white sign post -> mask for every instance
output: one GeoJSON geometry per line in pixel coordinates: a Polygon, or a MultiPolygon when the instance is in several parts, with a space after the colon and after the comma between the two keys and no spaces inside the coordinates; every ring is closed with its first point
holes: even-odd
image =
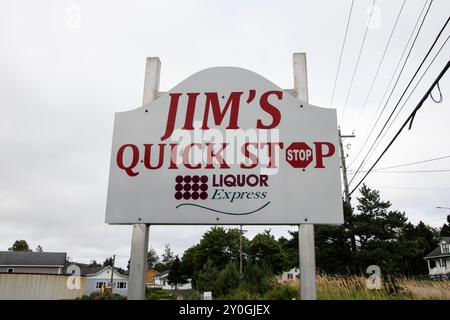
{"type": "Polygon", "coordinates": [[[106,215],[106,222],[112,224],[133,224],[133,233],[129,295],[129,299],[142,299],[144,290],[145,260],[148,244],[148,224],[257,225],[299,225],[301,285],[302,299],[315,299],[314,224],[339,224],[343,222],[336,110],[309,105],[307,95],[306,54],[294,54],[294,90],[283,90],[258,74],[241,68],[219,67],[206,69],[191,76],[166,93],[158,93],[160,59],[148,58],[143,106],[129,111],[116,113],[114,127],[106,215]]]}
{"type": "MultiPolygon", "coordinates": [[[[300,224],[298,232],[299,246],[300,294],[302,300],[316,300],[317,293],[316,286],[315,248],[314,235],[314,224],[300,224]]],[[[294,91],[298,100],[309,102],[308,94],[307,71],[306,53],[294,53],[293,58],[294,82],[294,91]]]]}

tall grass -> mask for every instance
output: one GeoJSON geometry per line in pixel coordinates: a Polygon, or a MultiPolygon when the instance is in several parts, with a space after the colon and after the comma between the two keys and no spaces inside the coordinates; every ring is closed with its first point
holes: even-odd
{"type": "MultiPolygon", "coordinates": [[[[366,282],[367,278],[363,276],[317,275],[317,291],[318,299],[327,300],[351,300],[355,299],[362,300],[380,300],[403,299],[450,299],[450,281],[446,280],[425,281],[421,280],[411,280],[401,277],[386,277],[381,280],[381,289],[369,289],[366,282]]],[[[299,288],[298,280],[294,280],[283,284],[295,288],[299,288]]]]}

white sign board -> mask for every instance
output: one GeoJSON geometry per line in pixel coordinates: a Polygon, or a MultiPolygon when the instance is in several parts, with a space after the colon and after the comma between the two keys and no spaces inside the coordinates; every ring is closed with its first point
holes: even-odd
{"type": "Polygon", "coordinates": [[[230,67],[218,67],[204,70],[189,77],[167,93],[163,94],[148,107],[140,107],[130,111],[116,113],[114,127],[106,215],[106,222],[112,224],[146,223],[151,224],[287,224],[313,223],[340,224],[343,220],[336,111],[310,105],[297,99],[259,75],[245,69],[230,67]]]}
{"type": "Polygon", "coordinates": [[[210,291],[205,291],[203,294],[203,300],[212,300],[212,292],[210,291]]]}

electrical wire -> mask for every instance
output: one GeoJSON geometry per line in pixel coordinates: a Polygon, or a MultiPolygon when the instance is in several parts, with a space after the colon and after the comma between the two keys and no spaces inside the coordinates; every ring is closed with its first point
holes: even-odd
{"type": "Polygon", "coordinates": [[[364,110],[367,104],[369,98],[372,92],[374,85],[376,81],[383,62],[387,52],[387,50],[390,44],[395,30],[402,12],[405,4],[407,0],[403,0],[402,6],[401,7],[398,13],[394,24],[385,47],[381,58],[374,76],[362,107],[353,127],[353,132],[355,131],[357,127],[362,116],[364,110]]]}
{"type": "MultiPolygon", "coordinates": [[[[367,159],[370,159],[375,151],[379,146],[389,131],[399,115],[415,91],[418,86],[421,82],[423,78],[427,73],[430,68],[433,64],[436,59],[439,55],[443,48],[444,48],[450,37],[450,34],[443,43],[429,64],[411,91],[408,96],[404,101],[402,105],[391,122],[389,124],[387,128],[383,133],[381,137],[377,142],[377,143],[368,156],[367,159]]],[[[434,102],[439,103],[441,102],[436,102],[430,92],[430,97],[434,102]]],[[[439,83],[437,83],[436,87],[437,87],[439,83]]]]}
{"type": "Polygon", "coordinates": [[[396,168],[413,165],[417,164],[426,163],[439,160],[450,158],[450,155],[446,156],[428,159],[414,162],[397,165],[381,168],[377,169],[380,170],[386,170],[396,168]]]}
{"type": "Polygon", "coordinates": [[[398,137],[403,130],[414,118],[419,109],[422,107],[424,102],[430,94],[432,90],[447,71],[450,66],[450,60],[449,60],[436,79],[419,102],[415,108],[400,128],[396,134],[389,143],[377,159],[372,165],[368,171],[352,190],[350,193],[350,196],[354,192],[365,179],[368,175],[374,168],[389,149],[398,137]]]}
{"type": "Polygon", "coordinates": [[[349,28],[350,21],[352,13],[354,2],[354,0],[352,0],[347,20],[346,28],[343,41],[342,44],[337,70],[334,82],[330,104],[331,108],[333,104],[336,87],[337,82],[342,60],[343,54],[344,49],[346,41],[349,28]]]}
{"type": "MultiPolygon", "coordinates": [[[[385,122],[379,133],[369,149],[369,150],[358,168],[357,171],[360,170],[370,152],[373,148],[389,122],[395,112],[401,101],[405,95],[413,81],[423,65],[440,37],[442,33],[445,29],[450,19],[449,17],[446,22],[443,26],[430,47],[425,56],[422,60],[408,84],[401,95],[393,109],[388,118],[385,122]]],[[[386,103],[387,104],[388,103],[390,98],[389,97],[386,103]]],[[[355,176],[351,178],[353,180],[355,176]]],[[[411,118],[414,119],[414,117],[411,118]]],[[[351,180],[350,183],[352,182],[351,180]]]]}
{"type": "Polygon", "coordinates": [[[397,84],[403,70],[408,60],[411,51],[414,45],[430,7],[433,0],[429,4],[428,8],[424,16],[422,17],[423,12],[424,12],[427,5],[428,1],[425,2],[412,30],[400,57],[398,61],[395,69],[389,81],[385,91],[374,115],[371,121],[371,127],[370,131],[354,159],[350,162],[349,166],[350,168],[358,158],[364,149],[375,128],[383,113],[387,105],[385,104],[381,112],[375,122],[374,121],[389,90],[402,61],[408,48],[410,42],[413,37],[417,27],[420,21],[422,21],[415,36],[412,44],[408,51],[407,56],[403,63],[401,70],[398,75],[390,94],[391,95],[397,84]]]}
{"type": "Polygon", "coordinates": [[[368,22],[367,23],[365,31],[358,55],[357,59],[350,83],[349,88],[347,92],[346,98],[342,114],[339,123],[342,124],[346,109],[348,105],[349,98],[354,81],[357,69],[358,69],[359,64],[363,49],[365,44],[371,18],[373,13],[373,9],[375,5],[376,1],[377,0],[373,0],[368,22]]]}

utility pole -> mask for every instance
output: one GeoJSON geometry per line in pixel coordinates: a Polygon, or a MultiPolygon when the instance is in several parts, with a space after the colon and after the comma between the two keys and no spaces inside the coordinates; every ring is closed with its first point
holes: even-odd
{"type": "MultiPolygon", "coordinates": [[[[343,146],[343,138],[354,138],[355,136],[354,134],[348,135],[342,135],[341,132],[340,127],[338,130],[339,135],[340,153],[341,166],[342,170],[344,189],[344,200],[345,206],[349,207],[350,209],[351,205],[351,202],[349,190],[348,180],[347,176],[346,157],[343,146]]],[[[351,248],[353,252],[356,252],[356,241],[355,237],[352,233],[350,237],[351,241],[351,248]]],[[[351,221],[349,222],[350,228],[353,225],[351,221]]]]}
{"type": "Polygon", "coordinates": [[[111,280],[111,287],[113,290],[113,277],[114,273],[115,261],[115,255],[113,255],[112,265],[111,280]]]}
{"type": "Polygon", "coordinates": [[[244,273],[243,272],[243,232],[247,231],[248,230],[243,230],[242,225],[240,225],[240,274],[244,273]]]}
{"type": "Polygon", "coordinates": [[[344,193],[345,197],[344,199],[347,204],[350,204],[349,186],[348,185],[347,171],[345,159],[346,158],[343,146],[343,141],[342,143],[343,138],[354,138],[355,136],[354,134],[348,135],[342,135],[341,132],[340,128],[338,129],[339,135],[340,151],[341,165],[343,177],[344,189],[344,193]]]}

